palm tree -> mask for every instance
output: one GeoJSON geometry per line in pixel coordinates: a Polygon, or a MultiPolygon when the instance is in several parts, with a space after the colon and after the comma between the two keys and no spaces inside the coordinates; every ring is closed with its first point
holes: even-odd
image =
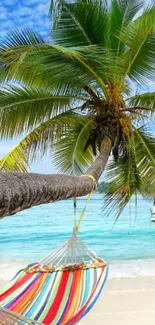
{"type": "Polygon", "coordinates": [[[155,92],[137,93],[140,85],[145,89],[154,79],[155,67],[155,4],[143,10],[144,0],[113,0],[109,2],[97,0],[79,0],[70,2],[64,1],[51,2],[51,13],[54,21],[51,33],[50,41],[46,42],[35,33],[29,30],[17,30],[8,35],[1,45],[0,52],[0,77],[1,81],[0,100],[1,119],[0,136],[6,139],[25,134],[24,139],[6,156],[1,161],[1,170],[14,173],[0,173],[0,210],[1,216],[9,215],[26,208],[36,205],[75,196],[85,195],[92,189],[93,183],[92,179],[88,177],[72,176],[84,174],[93,176],[97,182],[101,175],[111,153],[111,161],[107,168],[106,177],[109,183],[106,199],[110,209],[115,207],[118,215],[133,195],[139,191],[142,195],[154,194],[155,162],[155,140],[149,129],[149,121],[154,119],[155,105],[155,92]],[[56,166],[61,170],[71,175],[42,175],[18,173],[26,170],[29,164],[40,155],[44,155],[47,151],[51,152],[56,166]]]}

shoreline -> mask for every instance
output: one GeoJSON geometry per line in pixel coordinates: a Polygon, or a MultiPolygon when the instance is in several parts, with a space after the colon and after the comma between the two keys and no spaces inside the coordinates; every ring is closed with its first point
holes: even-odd
{"type": "MultiPolygon", "coordinates": [[[[114,260],[109,262],[108,265],[109,269],[108,276],[108,280],[112,280],[129,279],[129,281],[126,282],[130,282],[130,279],[133,280],[139,278],[143,277],[147,278],[155,277],[155,258],[145,258],[147,259],[118,260],[114,260]]],[[[1,258],[0,261],[0,280],[8,281],[13,278],[18,271],[26,267],[35,261],[36,262],[40,260],[41,259],[34,259],[33,256],[30,260],[30,258],[25,260],[21,259],[15,259],[1,258]]]]}

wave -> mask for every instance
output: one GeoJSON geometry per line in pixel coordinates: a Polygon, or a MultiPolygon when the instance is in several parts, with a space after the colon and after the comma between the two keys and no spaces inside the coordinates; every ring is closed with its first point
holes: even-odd
{"type": "Polygon", "coordinates": [[[110,263],[109,264],[109,279],[122,278],[133,278],[146,276],[149,277],[155,276],[155,259],[138,259],[140,260],[135,259],[137,260],[132,260],[114,261],[110,263]]]}
{"type": "MultiPolygon", "coordinates": [[[[109,273],[108,278],[110,279],[129,278],[133,278],[145,276],[150,277],[155,276],[155,259],[142,259],[140,260],[134,260],[114,261],[109,263],[109,273]]],[[[37,262],[38,261],[26,260],[17,260],[1,259],[0,264],[0,281],[1,283],[5,283],[13,278],[17,271],[25,267],[29,264],[33,262],[37,262]]]]}

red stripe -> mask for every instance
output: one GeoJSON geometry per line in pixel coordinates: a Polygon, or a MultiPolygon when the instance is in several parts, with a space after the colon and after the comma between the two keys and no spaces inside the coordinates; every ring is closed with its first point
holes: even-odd
{"type": "MultiPolygon", "coordinates": [[[[0,294],[0,302],[1,302],[6,298],[17,289],[21,288],[19,287],[21,286],[31,279],[33,276],[34,278],[34,274],[30,273],[24,273],[24,275],[20,278],[22,279],[17,279],[17,283],[16,281],[15,284],[7,290],[4,293],[0,294]]],[[[21,270],[21,276],[22,274],[23,270],[22,272],[21,270]]]]}
{"type": "Polygon", "coordinates": [[[68,271],[66,271],[62,273],[62,276],[59,287],[54,300],[45,318],[42,322],[47,325],[50,325],[55,317],[57,313],[63,298],[63,295],[65,291],[67,285],[70,272],[68,271]]]}
{"type": "Polygon", "coordinates": [[[68,299],[68,301],[65,307],[65,312],[62,319],[61,318],[61,323],[63,323],[64,319],[66,316],[67,313],[68,315],[68,311],[72,302],[73,297],[74,293],[75,286],[76,280],[77,270],[75,270],[74,273],[71,287],[70,292],[68,299]]]}
{"type": "MultiPolygon", "coordinates": [[[[7,309],[12,310],[16,312],[16,307],[22,303],[29,294],[32,293],[32,290],[34,291],[33,297],[32,294],[30,298],[27,299],[30,301],[32,301],[35,295],[35,291],[36,293],[38,288],[38,283],[40,283],[41,279],[39,276],[35,281],[36,282],[32,282],[32,283],[29,287],[24,289],[24,292],[21,292],[20,294],[10,306],[10,307],[7,309]],[[36,291],[35,289],[36,287],[36,291]]],[[[42,272],[41,277],[43,274],[42,272]]]]}
{"type": "Polygon", "coordinates": [[[100,281],[100,280],[105,268],[105,266],[101,268],[102,270],[102,271],[98,280],[95,287],[92,292],[92,293],[87,301],[84,306],[80,309],[78,313],[66,322],[65,325],[70,325],[68,324],[76,323],[79,319],[89,304],[91,299],[92,299],[93,296],[100,281]]]}
{"type": "Polygon", "coordinates": [[[17,280],[13,286],[6,291],[4,293],[0,294],[0,301],[2,301],[6,298],[17,289],[31,278],[34,274],[33,274],[28,273],[24,274],[20,280],[17,280]]]}

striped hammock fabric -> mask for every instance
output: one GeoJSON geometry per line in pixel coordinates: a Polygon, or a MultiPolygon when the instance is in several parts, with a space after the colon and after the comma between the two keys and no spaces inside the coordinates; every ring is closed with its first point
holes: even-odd
{"type": "MultiPolygon", "coordinates": [[[[77,322],[88,313],[98,299],[100,295],[107,277],[108,268],[104,260],[98,258],[91,260],[91,264],[86,263],[79,263],[79,258],[80,258],[77,253],[80,249],[80,247],[84,250],[86,262],[86,245],[77,238],[73,238],[71,242],[77,249],[77,245],[79,245],[78,249],[76,252],[76,264],[74,260],[71,265],[71,255],[69,254],[69,262],[65,262],[65,266],[61,263],[61,268],[57,260],[55,269],[50,263],[46,264],[45,261],[50,260],[49,256],[43,260],[45,264],[42,263],[30,265],[27,269],[20,270],[8,285],[4,289],[0,291],[0,306],[39,322],[48,325],[70,325],[77,322]]],[[[61,262],[62,260],[61,254],[58,254],[60,248],[56,253],[52,254],[52,261],[54,256],[56,258],[60,257],[61,262]]],[[[90,251],[89,249],[89,263],[91,258],[90,251]]],[[[66,244],[61,247],[67,247],[66,244]]],[[[63,257],[65,256],[63,250],[63,257]]]]}

